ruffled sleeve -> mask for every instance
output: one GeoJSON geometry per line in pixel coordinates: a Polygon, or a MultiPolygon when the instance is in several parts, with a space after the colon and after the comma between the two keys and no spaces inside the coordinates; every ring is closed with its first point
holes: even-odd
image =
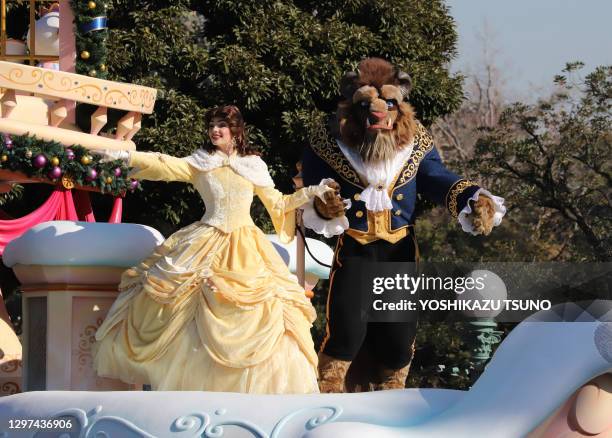
{"type": "MultiPolygon", "coordinates": [[[[344,215],[337,218],[325,219],[318,214],[314,206],[314,201],[310,201],[304,205],[302,218],[304,226],[327,238],[339,235],[349,228],[349,223],[347,217],[344,215]]],[[[335,181],[330,178],[325,178],[320,181],[319,185],[325,185],[335,181]]],[[[351,209],[351,203],[350,199],[343,200],[346,209],[351,209]]]]}
{"type": "Polygon", "coordinates": [[[269,187],[255,186],[255,192],[261,200],[270,216],[276,232],[279,238],[282,243],[288,243],[292,241],[295,234],[296,223],[295,210],[306,203],[311,199],[305,189],[301,189],[294,193],[289,195],[285,195],[274,187],[269,187]]]}
{"type": "Polygon", "coordinates": [[[288,243],[292,241],[295,235],[296,229],[296,223],[295,210],[305,205],[316,196],[322,197],[325,192],[332,189],[323,184],[302,188],[291,194],[284,194],[271,185],[264,186],[255,184],[255,193],[261,200],[269,214],[279,239],[283,243],[288,243]]]}
{"type": "Polygon", "coordinates": [[[155,181],[172,181],[191,182],[196,171],[185,159],[175,157],[161,153],[130,151],[129,166],[134,168],[130,174],[131,178],[155,181]]]}

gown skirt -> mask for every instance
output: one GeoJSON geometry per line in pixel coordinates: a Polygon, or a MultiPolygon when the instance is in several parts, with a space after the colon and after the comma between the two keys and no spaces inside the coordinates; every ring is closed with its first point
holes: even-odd
{"type": "Polygon", "coordinates": [[[100,376],[117,378],[128,383],[149,383],[154,390],[196,390],[253,393],[307,393],[318,392],[316,369],[317,359],[309,328],[317,315],[297,281],[273,246],[257,226],[244,226],[227,233],[197,221],[175,233],[138,265],[123,272],[119,287],[120,293],[96,334],[94,366],[100,376]]]}

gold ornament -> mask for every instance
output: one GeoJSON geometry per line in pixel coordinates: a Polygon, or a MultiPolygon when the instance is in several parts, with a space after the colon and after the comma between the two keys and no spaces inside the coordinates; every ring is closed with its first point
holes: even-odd
{"type": "Polygon", "coordinates": [[[89,1],[88,4],[88,8],[91,9],[95,9],[96,7],[96,3],[93,1],[89,1]]]}
{"type": "Polygon", "coordinates": [[[94,77],[98,74],[97,73],[96,70],[92,70],[89,72],[89,76],[94,77]]]}
{"type": "Polygon", "coordinates": [[[87,51],[85,50],[80,53],[80,57],[84,60],[86,60],[90,58],[90,53],[87,51]]]}
{"type": "Polygon", "coordinates": [[[109,176],[105,179],[106,184],[111,184],[113,182],[113,178],[109,176]]]}
{"type": "Polygon", "coordinates": [[[58,166],[60,164],[60,160],[56,157],[52,157],[50,161],[53,166],[58,166]]]}
{"type": "Polygon", "coordinates": [[[69,190],[75,187],[74,180],[69,176],[63,176],[61,180],[62,182],[63,187],[69,190]]]}
{"type": "Polygon", "coordinates": [[[104,72],[108,69],[107,68],[105,64],[101,64],[99,67],[100,71],[104,72]]]}
{"type": "Polygon", "coordinates": [[[91,163],[92,159],[90,156],[86,155],[82,157],[80,161],[81,161],[81,164],[85,165],[89,165],[91,163]]]}
{"type": "Polygon", "coordinates": [[[26,150],[25,154],[26,158],[30,159],[31,157],[32,159],[32,151],[28,150],[26,150]]]}
{"type": "Polygon", "coordinates": [[[6,155],[2,155],[0,159],[3,163],[4,162],[8,161],[8,156],[6,155]]]}

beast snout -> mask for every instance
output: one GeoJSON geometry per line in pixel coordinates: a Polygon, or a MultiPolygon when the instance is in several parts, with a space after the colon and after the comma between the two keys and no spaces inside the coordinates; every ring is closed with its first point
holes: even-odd
{"type": "Polygon", "coordinates": [[[392,122],[388,112],[376,111],[370,111],[366,118],[366,128],[369,130],[392,130],[392,122]]]}

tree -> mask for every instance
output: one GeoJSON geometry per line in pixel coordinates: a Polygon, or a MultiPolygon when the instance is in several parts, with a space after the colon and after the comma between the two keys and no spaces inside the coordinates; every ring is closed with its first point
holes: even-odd
{"type": "MultiPolygon", "coordinates": [[[[213,1],[176,1],[171,3],[156,1],[127,2],[114,0],[110,8],[109,75],[112,79],[150,85],[160,90],[154,114],[144,119],[143,128],[135,139],[139,149],[160,151],[181,156],[187,155],[206,141],[206,128],[203,124],[203,114],[207,108],[223,103],[234,103],[243,109],[252,140],[264,153],[264,157],[281,189],[291,190],[290,182],[307,136],[307,126],[314,114],[333,111],[338,98],[338,82],[344,72],[354,68],[363,57],[376,55],[386,58],[412,73],[415,87],[411,99],[422,119],[427,123],[457,107],[461,100],[461,77],[450,74],[447,67],[455,53],[456,35],[453,22],[443,1],[406,1],[396,0],[370,1],[286,1],[260,2],[229,0],[213,1]]],[[[126,220],[154,225],[166,233],[199,218],[202,209],[195,193],[183,185],[173,185],[163,190],[151,190],[162,183],[147,183],[143,192],[127,199],[126,220]],[[152,217],[151,211],[160,212],[152,217]]]]}
{"type": "MultiPolygon", "coordinates": [[[[307,140],[307,126],[314,117],[334,111],[339,96],[338,83],[344,72],[355,68],[365,56],[385,57],[412,75],[414,87],[410,100],[422,121],[429,125],[438,117],[456,109],[462,101],[462,77],[449,72],[448,65],[456,53],[457,37],[453,21],[443,0],[293,0],[262,2],[242,0],[176,0],[172,2],[157,0],[112,0],[109,6],[108,79],[156,87],[159,91],[154,114],[143,118],[143,127],[134,139],[139,150],[152,150],[184,157],[208,140],[203,118],[207,108],[224,103],[234,103],[242,109],[250,129],[250,139],[262,150],[276,182],[282,191],[289,192],[296,163],[307,140]]],[[[143,182],[143,192],[128,195],[124,211],[124,221],[152,225],[167,236],[180,227],[199,219],[204,211],[200,199],[191,186],[178,183],[143,182]]],[[[319,315],[315,337],[320,340],[325,312],[322,305],[326,288],[323,284],[315,302],[319,315]]],[[[258,225],[270,228],[260,205],[255,207],[258,225]]],[[[109,200],[96,195],[95,207],[110,210],[109,200]]]]}
{"type": "Polygon", "coordinates": [[[503,112],[498,126],[485,132],[476,147],[476,154],[470,165],[483,170],[484,174],[495,180],[495,189],[504,194],[530,226],[537,224],[535,231],[557,249],[552,259],[569,260],[609,261],[612,256],[612,159],[612,66],[601,66],[581,80],[577,75],[583,63],[569,63],[561,76],[555,78],[558,89],[554,95],[533,105],[517,103],[510,106],[503,112]]]}

